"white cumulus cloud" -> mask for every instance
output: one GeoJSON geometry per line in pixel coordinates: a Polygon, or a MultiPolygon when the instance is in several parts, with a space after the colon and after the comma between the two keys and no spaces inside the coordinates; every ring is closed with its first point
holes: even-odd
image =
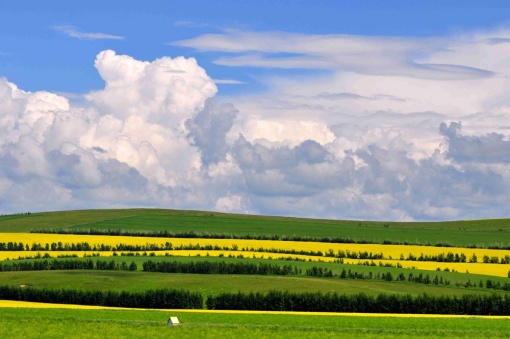
{"type": "Polygon", "coordinates": [[[328,69],[328,76],[323,73],[284,78],[275,76],[267,79],[268,91],[215,99],[218,87],[194,58],[164,57],[148,62],[107,50],[98,53],[94,64],[104,82],[104,88],[90,92],[77,104],[56,93],[24,91],[5,79],[0,79],[0,213],[73,208],[98,208],[140,206],[198,209],[335,218],[392,220],[510,217],[506,202],[510,189],[510,137],[507,65],[506,31],[424,39],[347,36],[325,36],[281,33],[229,32],[224,34],[203,36],[177,43],[202,50],[227,53],[217,62],[234,66],[244,57],[243,65],[255,67],[284,67],[285,61],[298,68],[320,67],[328,69]],[[463,56],[467,51],[492,54],[483,62],[463,56]]]}

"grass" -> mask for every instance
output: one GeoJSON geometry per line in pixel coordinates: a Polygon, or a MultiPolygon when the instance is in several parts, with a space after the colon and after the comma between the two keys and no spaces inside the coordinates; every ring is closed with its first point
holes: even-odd
{"type": "Polygon", "coordinates": [[[175,274],[115,271],[94,271],[80,270],[78,271],[49,271],[27,272],[1,272],[0,277],[0,284],[4,284],[17,286],[26,285],[37,287],[56,288],[67,288],[126,291],[143,291],[149,289],[171,288],[182,289],[201,293],[205,296],[210,295],[215,295],[226,292],[266,292],[270,290],[301,292],[333,292],[351,294],[363,292],[369,295],[376,295],[381,293],[398,294],[410,294],[414,296],[424,293],[432,295],[449,295],[507,293],[503,291],[486,289],[427,285],[403,282],[388,282],[377,280],[357,280],[333,278],[320,278],[300,276],[263,276],[255,275],[175,274]]]}
{"type": "MultiPolygon", "coordinates": [[[[381,242],[385,240],[427,243],[449,243],[460,246],[501,244],[510,231],[510,219],[477,220],[441,222],[377,222],[311,219],[230,214],[213,212],[166,210],[158,209],[128,209],[124,210],[88,210],[36,213],[28,215],[0,216],[0,232],[24,232],[52,228],[82,228],[167,231],[172,232],[224,233],[240,235],[247,234],[314,237],[340,237],[381,242]]],[[[502,245],[510,246],[508,241],[502,245]]]]}
{"type": "Polygon", "coordinates": [[[510,327],[507,319],[497,319],[470,317],[454,317],[446,319],[442,317],[417,317],[419,318],[358,316],[305,314],[257,314],[246,312],[227,313],[210,311],[202,312],[134,310],[90,310],[68,309],[0,308],[0,333],[1,337],[39,338],[43,332],[45,338],[105,338],[140,337],[163,338],[171,337],[190,338],[204,337],[213,338],[219,337],[240,338],[250,337],[293,338],[297,337],[316,338],[331,338],[338,337],[355,338],[359,337],[376,338],[440,337],[445,338],[508,338],[510,327]],[[169,316],[177,316],[183,325],[171,327],[165,326],[169,316]]]}
{"type": "MultiPolygon", "coordinates": [[[[0,337],[38,338],[42,333],[48,338],[183,337],[240,337],[283,338],[296,337],[317,338],[350,337],[385,338],[389,337],[510,338],[510,325],[507,319],[475,318],[385,317],[305,314],[265,314],[243,313],[136,310],[104,310],[56,309],[4,308],[0,301],[0,337]],[[183,325],[176,327],[166,327],[166,321],[170,315],[179,317],[183,325]]],[[[415,243],[447,243],[458,246],[479,245],[498,245],[509,246],[510,219],[460,221],[427,223],[423,222],[406,223],[329,220],[241,215],[208,212],[149,209],[127,209],[53,212],[0,216],[0,232],[26,232],[51,228],[100,229],[210,233],[216,234],[297,236],[318,238],[325,237],[338,237],[379,242],[386,240],[415,243]]],[[[448,286],[434,286],[403,282],[388,282],[377,280],[356,280],[299,276],[267,276],[146,273],[140,271],[134,272],[112,271],[66,271],[0,272],[0,284],[18,285],[30,285],[38,287],[138,291],[161,288],[180,288],[201,293],[205,296],[228,292],[264,292],[275,289],[283,291],[357,293],[362,291],[370,295],[382,293],[446,295],[462,295],[468,293],[509,293],[504,291],[448,286]]],[[[295,261],[206,257],[202,253],[202,257],[123,257],[99,258],[103,260],[135,261],[140,269],[144,260],[199,261],[208,260],[234,262],[241,260],[296,266],[304,271],[312,266],[327,267],[339,274],[343,268],[358,272],[391,273],[395,276],[402,272],[407,276],[410,269],[295,261]]],[[[488,280],[507,282],[508,278],[462,273],[412,270],[413,274],[429,274],[431,278],[437,275],[454,282],[488,280]]],[[[509,265],[497,265],[508,270],[509,265]]],[[[442,252],[448,252],[450,248],[442,248],[442,252]]],[[[35,252],[24,252],[29,256],[35,252]]]]}
{"type": "MultiPolygon", "coordinates": [[[[457,283],[461,284],[465,284],[468,280],[478,282],[481,280],[485,283],[487,279],[504,284],[510,280],[505,277],[497,277],[490,275],[468,274],[459,272],[434,271],[415,269],[411,269],[391,267],[370,266],[320,262],[295,261],[272,259],[270,261],[267,259],[216,257],[212,256],[160,256],[156,257],[146,256],[114,256],[106,258],[104,257],[59,259],[57,260],[106,260],[108,261],[113,260],[118,263],[126,262],[128,265],[132,262],[137,263],[138,271],[142,271],[142,266],[144,262],[149,260],[161,262],[167,261],[188,262],[200,262],[204,261],[215,262],[223,262],[230,263],[245,262],[257,264],[264,263],[281,266],[288,265],[302,270],[303,276],[306,270],[315,267],[327,268],[335,274],[340,274],[343,270],[368,274],[370,271],[374,274],[380,273],[381,274],[390,272],[394,278],[401,273],[407,277],[411,271],[415,277],[420,274],[428,275],[433,279],[436,275],[440,278],[447,279],[453,284],[457,283]]],[[[14,263],[21,260],[2,261],[1,263],[14,263]]],[[[20,261],[33,261],[31,259],[20,261]]]]}

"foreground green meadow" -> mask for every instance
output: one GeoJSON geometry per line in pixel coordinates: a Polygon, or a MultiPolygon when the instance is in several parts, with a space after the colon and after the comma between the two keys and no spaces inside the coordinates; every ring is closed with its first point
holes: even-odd
{"type": "MultiPolygon", "coordinates": [[[[112,252],[97,253],[103,257],[58,259],[66,261],[103,260],[136,264],[137,270],[60,270],[0,272],[0,284],[22,288],[28,286],[36,288],[136,292],[165,288],[180,289],[200,294],[204,297],[236,292],[249,293],[276,291],[336,293],[350,295],[362,293],[374,297],[380,294],[417,296],[421,295],[459,297],[466,295],[487,295],[510,296],[507,290],[486,288],[487,281],[502,286],[510,281],[510,277],[497,276],[487,269],[488,274],[473,274],[465,270],[454,272],[434,269],[440,266],[454,268],[456,263],[430,263],[432,269],[356,265],[357,260],[344,263],[253,258],[245,252],[243,258],[210,256],[206,250],[201,250],[192,255],[151,256],[147,255],[111,256],[112,252]],[[196,263],[205,262],[269,264],[280,266],[290,265],[301,273],[292,275],[203,274],[143,272],[142,267],[147,260],[162,262],[196,263]],[[378,279],[342,279],[338,277],[344,269],[361,274],[420,275],[440,278],[449,281],[449,285],[378,279]],[[308,276],[305,272],[319,266],[337,277],[308,276]]],[[[293,337],[366,337],[370,338],[417,337],[457,338],[462,337],[493,338],[510,338],[510,320],[493,317],[397,316],[375,316],[359,314],[279,314],[273,313],[175,310],[171,311],[142,310],[27,308],[21,304],[8,308],[0,302],[0,335],[19,338],[38,338],[43,332],[47,338],[72,337],[76,338],[167,337],[236,337],[286,338],[293,337]],[[183,325],[175,327],[165,326],[169,316],[178,316],[183,325]]],[[[510,219],[441,222],[427,223],[361,222],[240,215],[194,211],[127,209],[53,212],[0,216],[0,234],[63,229],[72,231],[93,229],[99,231],[193,233],[200,235],[259,236],[279,238],[298,237],[305,239],[340,238],[381,244],[386,241],[425,245],[447,244],[462,247],[510,247],[510,219]]],[[[497,267],[510,272],[510,263],[487,263],[491,269],[497,267]]],[[[11,260],[0,261],[4,265],[38,261],[34,259],[11,260]]],[[[484,265],[479,257],[478,264],[463,263],[462,267],[472,265],[484,265]]],[[[319,243],[308,243],[308,248],[319,248],[319,243]]],[[[501,259],[508,251],[497,250],[501,259]]],[[[32,255],[38,252],[24,251],[22,255],[32,255]]],[[[49,253],[55,258],[59,251],[49,253]]],[[[421,261],[412,263],[420,268],[421,261]]],[[[403,254],[409,248],[403,245],[403,254]]]]}
{"type": "Polygon", "coordinates": [[[171,337],[188,338],[213,338],[217,337],[240,338],[336,338],[340,336],[344,338],[395,338],[423,338],[427,337],[440,338],[510,338],[508,319],[476,317],[414,317],[312,314],[289,314],[246,312],[227,313],[219,311],[190,311],[174,310],[168,311],[146,310],[97,310],[20,308],[0,308],[0,333],[1,337],[24,338],[36,338],[44,334],[45,338],[167,338],[171,337]],[[177,316],[182,325],[169,327],[165,324],[170,316],[177,316]]]}

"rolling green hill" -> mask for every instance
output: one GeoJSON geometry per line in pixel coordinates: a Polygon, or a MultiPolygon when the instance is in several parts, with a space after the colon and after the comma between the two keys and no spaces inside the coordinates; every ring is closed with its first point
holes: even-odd
{"type": "MultiPolygon", "coordinates": [[[[501,285],[508,283],[506,278],[459,272],[427,271],[395,267],[365,266],[334,263],[243,258],[209,257],[206,252],[201,257],[143,256],[117,256],[98,259],[118,262],[136,262],[138,271],[74,270],[17,271],[0,272],[0,284],[22,289],[29,286],[37,289],[128,292],[140,292],[156,289],[172,288],[201,293],[203,297],[220,296],[230,292],[241,293],[278,291],[335,293],[354,295],[361,293],[375,297],[381,295],[406,295],[417,297],[425,294],[438,297],[505,296],[509,293],[501,289],[488,288],[488,280],[501,285]],[[146,260],[186,262],[210,261],[228,263],[247,262],[257,264],[290,265],[300,274],[288,275],[207,274],[144,272],[141,268],[146,260]],[[339,273],[344,270],[365,273],[400,275],[420,274],[440,277],[452,283],[436,285],[397,280],[340,278],[339,273]],[[305,272],[315,266],[330,270],[336,277],[307,276],[305,272]]],[[[378,317],[329,315],[263,314],[254,315],[238,313],[226,314],[203,310],[199,313],[174,310],[170,314],[179,316],[183,324],[175,328],[168,328],[165,322],[170,313],[159,311],[27,309],[23,308],[0,308],[0,333],[11,336],[26,337],[38,337],[42,330],[53,338],[72,331],[79,336],[89,336],[90,332],[77,325],[82,321],[94,327],[94,337],[114,336],[119,337],[166,337],[174,335],[184,337],[207,336],[211,337],[252,336],[289,338],[298,336],[315,337],[338,337],[338,332],[347,337],[358,337],[362,334],[369,337],[508,337],[509,329],[508,320],[472,318],[446,319],[436,318],[378,317]],[[37,331],[32,325],[35,319],[38,324],[37,331]]],[[[126,209],[122,210],[90,210],[51,212],[0,216],[0,232],[24,232],[66,229],[70,231],[98,230],[103,231],[189,233],[232,236],[299,237],[303,239],[339,238],[379,243],[386,241],[425,244],[447,244],[461,246],[510,246],[510,219],[433,222],[377,222],[312,219],[156,209],[126,209]]],[[[22,262],[34,262],[34,259],[12,260],[1,262],[7,266],[22,262]]],[[[88,260],[91,258],[70,258],[65,260],[88,260]]]]}
{"type": "Polygon", "coordinates": [[[0,232],[27,232],[40,230],[65,228],[70,229],[83,229],[145,231],[191,232],[215,234],[280,236],[294,237],[293,236],[318,238],[335,237],[379,243],[385,241],[430,244],[446,243],[458,246],[510,246],[510,219],[475,220],[438,222],[377,222],[295,218],[285,217],[230,214],[214,212],[172,210],[158,209],[122,209],[120,210],[86,210],[38,213],[0,216],[0,232]]]}

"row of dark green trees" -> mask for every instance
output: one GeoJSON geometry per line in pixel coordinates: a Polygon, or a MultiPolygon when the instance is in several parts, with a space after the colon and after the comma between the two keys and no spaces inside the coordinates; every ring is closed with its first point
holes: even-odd
{"type": "Polygon", "coordinates": [[[109,261],[105,260],[99,260],[93,261],[92,259],[82,260],[75,259],[75,260],[68,259],[64,260],[53,259],[53,260],[24,261],[11,263],[5,262],[0,264],[0,271],[6,272],[7,271],[29,271],[52,270],[115,270],[136,271],[137,267],[136,263],[132,262],[129,264],[125,262],[119,263],[112,260],[109,261]]]}
{"type": "Polygon", "coordinates": [[[4,285],[0,287],[0,299],[9,300],[65,304],[69,304],[90,305],[116,307],[136,308],[179,309],[199,309],[203,308],[204,301],[203,297],[200,293],[181,290],[169,289],[149,290],[141,292],[85,290],[69,289],[54,289],[27,287],[20,287],[4,285]]]}
{"type": "Polygon", "coordinates": [[[225,293],[215,296],[208,297],[206,303],[208,309],[239,310],[295,311],[318,312],[349,312],[372,313],[398,313],[421,314],[458,314],[481,315],[510,315],[510,298],[500,295],[482,295],[466,294],[459,297],[455,296],[433,296],[425,294],[414,297],[410,295],[382,294],[371,296],[362,293],[360,294],[349,295],[334,293],[308,293],[296,293],[285,291],[271,291],[267,293],[225,293]]]}
{"type": "MultiPolygon", "coordinates": [[[[266,293],[224,293],[206,298],[205,303],[207,309],[216,310],[249,310],[282,311],[331,312],[390,313],[433,314],[505,315],[510,315],[510,298],[500,295],[482,295],[466,294],[460,297],[454,296],[432,296],[424,294],[415,297],[407,295],[380,294],[376,296],[361,294],[348,295],[335,293],[297,293],[277,291],[270,291],[266,293]]],[[[69,289],[54,289],[27,287],[19,287],[2,285],[0,289],[0,299],[9,300],[66,304],[94,305],[101,306],[136,308],[177,309],[202,309],[204,305],[204,298],[200,293],[181,290],[163,289],[140,292],[97,291],[69,289]]]]}
{"type": "Polygon", "coordinates": [[[174,261],[172,262],[159,262],[150,260],[143,263],[143,271],[150,272],[175,273],[217,274],[242,274],[265,275],[296,275],[302,272],[296,267],[293,268],[291,265],[285,265],[281,266],[276,264],[258,263],[259,264],[244,262],[232,263],[211,261],[181,262],[174,261]]]}

